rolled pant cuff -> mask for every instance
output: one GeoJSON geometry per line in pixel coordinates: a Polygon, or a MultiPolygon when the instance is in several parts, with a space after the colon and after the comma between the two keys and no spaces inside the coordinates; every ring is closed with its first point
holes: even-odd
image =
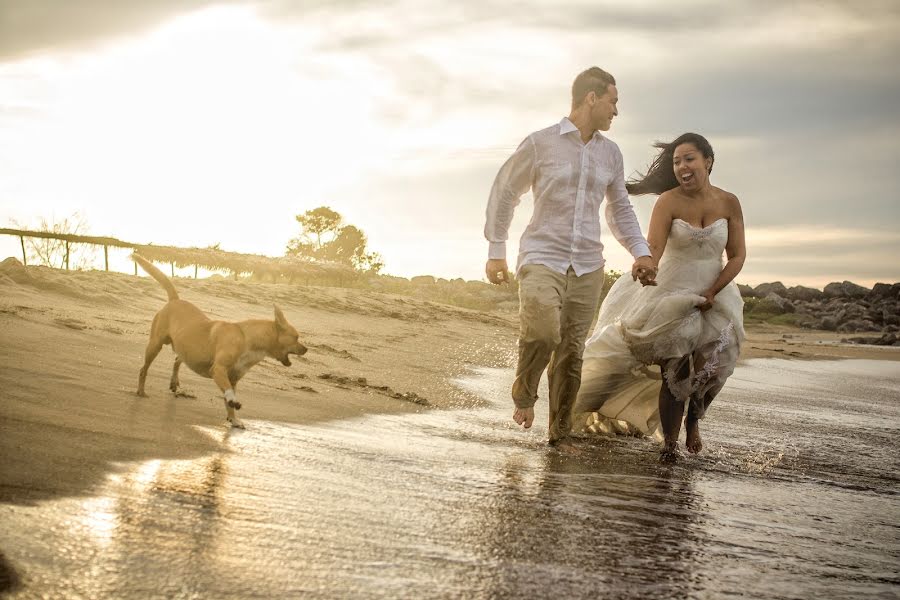
{"type": "Polygon", "coordinates": [[[519,409],[524,409],[533,408],[536,403],[536,399],[527,400],[521,401],[514,398],[513,400],[516,408],[519,409]]]}

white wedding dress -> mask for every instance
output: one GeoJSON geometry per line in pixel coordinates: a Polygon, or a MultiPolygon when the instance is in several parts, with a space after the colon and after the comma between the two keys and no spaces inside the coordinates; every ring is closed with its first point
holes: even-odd
{"type": "Polygon", "coordinates": [[[602,305],[594,331],[586,344],[581,384],[573,415],[574,430],[609,433],[639,433],[661,438],[658,405],[659,387],[663,384],[660,367],[666,372],[669,389],[676,398],[691,401],[695,415],[700,417],[734,370],[744,336],[742,299],[734,281],[717,294],[713,307],[703,313],[696,307],[706,300],[700,295],[716,281],[723,267],[723,254],[728,238],[728,221],[722,218],[703,228],[697,228],[680,219],[674,219],[657,277],[657,286],[643,286],[625,273],[612,287],[602,305]]]}

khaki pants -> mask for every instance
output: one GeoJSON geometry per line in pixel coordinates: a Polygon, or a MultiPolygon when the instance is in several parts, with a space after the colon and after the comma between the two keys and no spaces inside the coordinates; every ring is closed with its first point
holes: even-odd
{"type": "Polygon", "coordinates": [[[524,265],[519,271],[520,322],[519,355],[516,376],[512,389],[512,396],[517,408],[530,408],[536,403],[538,385],[543,372],[548,366],[549,390],[549,437],[551,443],[567,436],[571,429],[571,410],[581,382],[582,357],[590,326],[597,311],[604,280],[602,269],[577,277],[571,267],[564,276],[544,265],[524,265]]]}

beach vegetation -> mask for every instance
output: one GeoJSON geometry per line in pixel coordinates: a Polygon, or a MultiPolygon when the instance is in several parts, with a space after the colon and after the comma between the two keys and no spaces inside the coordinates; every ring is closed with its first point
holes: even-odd
{"type": "MultiPolygon", "coordinates": [[[[88,244],[82,244],[68,241],[62,238],[48,237],[29,237],[22,240],[28,263],[47,266],[52,268],[82,270],[90,268],[95,258],[96,248],[88,244]]],[[[58,219],[54,217],[40,217],[32,229],[43,233],[61,235],[85,235],[90,228],[87,221],[80,213],[76,212],[68,216],[58,219]]],[[[12,219],[11,224],[20,229],[28,228],[12,219]]]]}
{"type": "Polygon", "coordinates": [[[328,207],[323,206],[303,212],[295,217],[301,229],[299,235],[289,241],[286,250],[286,256],[290,256],[335,263],[349,266],[359,272],[373,275],[379,273],[385,265],[380,253],[367,251],[368,240],[364,232],[356,226],[349,224],[345,225],[343,218],[339,213],[328,207]]]}

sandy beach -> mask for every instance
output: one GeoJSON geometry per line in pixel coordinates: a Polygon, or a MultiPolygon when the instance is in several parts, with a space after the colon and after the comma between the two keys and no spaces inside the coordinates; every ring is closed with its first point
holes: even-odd
{"type": "MultiPolygon", "coordinates": [[[[0,428],[0,502],[31,502],[60,495],[87,493],[112,468],[110,462],[195,456],[213,449],[214,444],[196,432],[195,426],[225,426],[223,403],[213,382],[182,368],[182,385],[189,396],[176,397],[167,389],[174,353],[166,346],[149,370],[146,399],[134,395],[151,319],[165,301],[164,292],[152,279],[111,272],[68,272],[46,268],[17,266],[0,272],[0,336],[0,384],[4,390],[0,428]]],[[[515,331],[513,318],[362,290],[244,283],[227,280],[175,279],[181,297],[197,305],[214,319],[272,318],[273,304],[278,304],[310,350],[304,357],[294,357],[290,368],[268,359],[253,368],[240,384],[241,416],[251,429],[255,419],[305,423],[377,413],[399,413],[466,406],[478,401],[449,385],[449,380],[475,366],[508,366],[515,348],[515,331]]]]}
{"type": "MultiPolygon", "coordinates": [[[[28,503],[61,495],[88,493],[112,468],[112,462],[196,456],[213,450],[216,445],[196,431],[196,426],[226,427],[221,400],[213,382],[182,368],[182,384],[187,394],[176,397],[167,388],[174,353],[166,346],[152,367],[148,379],[148,398],[138,398],[134,393],[152,316],[165,302],[164,292],[152,279],[111,272],[70,272],[8,263],[0,275],[0,327],[3,343],[0,352],[0,384],[4,390],[0,428],[0,501],[28,503]]],[[[217,319],[271,318],[273,304],[278,304],[311,350],[288,368],[268,359],[254,368],[241,382],[239,396],[244,406],[241,415],[252,429],[254,420],[306,423],[379,413],[401,413],[474,406],[480,400],[450,385],[450,380],[478,367],[510,367],[513,363],[517,327],[515,314],[482,312],[366,290],[236,282],[225,279],[192,280],[175,279],[181,295],[217,319]]],[[[779,327],[761,327],[750,331],[742,358],[781,357],[801,359],[869,358],[900,361],[900,349],[840,344],[841,335],[779,327]]]]}
{"type": "MultiPolygon", "coordinates": [[[[120,545],[104,564],[138,560],[130,546],[166,529],[155,518],[179,518],[180,537],[220,560],[237,560],[243,544],[221,546],[194,535],[191,522],[206,523],[217,515],[232,524],[219,503],[277,511],[287,497],[297,498],[297,511],[312,501],[323,512],[328,505],[302,482],[318,483],[338,464],[355,461],[349,473],[329,479],[329,498],[356,493],[335,507],[335,518],[343,518],[369,497],[363,488],[354,493],[360,473],[393,482],[395,464],[407,464],[407,478],[430,477],[438,456],[455,452],[472,453],[460,464],[446,456],[439,470],[463,469],[455,476],[432,482],[436,490],[404,495],[402,484],[391,503],[415,503],[414,511],[426,510],[458,479],[461,506],[470,506],[479,493],[466,482],[484,475],[470,464],[499,460],[511,473],[568,472],[574,467],[547,457],[543,425],[525,434],[513,428],[503,407],[516,345],[517,319],[514,313],[486,313],[370,290],[235,282],[227,279],[174,279],[180,295],[218,319],[270,318],[273,304],[280,306],[310,349],[289,368],[269,359],[254,367],[238,387],[247,435],[230,436],[219,392],[211,381],[182,368],[183,395],[176,396],[167,389],[174,354],[166,347],[149,370],[146,399],[134,394],[152,316],[164,304],[165,294],[152,279],[119,273],[61,271],[6,262],[0,271],[0,385],[4,391],[0,407],[0,501],[16,532],[0,549],[0,594],[5,589],[91,589],[90,561],[84,563],[84,574],[71,582],[56,582],[54,569],[69,570],[81,561],[57,555],[53,528],[67,528],[66,539],[89,548],[103,548],[104,519],[115,519],[120,545]],[[60,522],[22,548],[33,519],[60,522]],[[229,496],[246,477],[250,496],[229,496]],[[116,511],[97,511],[96,502],[116,502],[116,511]],[[200,514],[177,515],[197,503],[200,514]],[[291,493],[280,488],[287,481],[299,488],[291,493]],[[145,482],[144,470],[154,469],[154,480],[145,482]],[[367,423],[378,432],[360,436],[367,423]],[[315,500],[301,501],[298,494],[312,494],[315,500]],[[520,464],[528,455],[539,463],[520,464]],[[367,455],[381,457],[369,466],[367,455]]],[[[761,325],[749,331],[742,358],[745,372],[766,379],[759,358],[810,360],[855,359],[900,360],[900,349],[842,344],[840,334],[761,325]]],[[[726,458],[737,472],[784,461],[785,449],[766,451],[728,448],[729,439],[713,428],[720,449],[690,469],[705,468],[715,475],[726,458]]],[[[616,461],[579,467],[658,477],[656,455],[640,444],[597,453],[616,461]]],[[[741,379],[735,381],[713,427],[726,425],[729,413],[762,388],[741,379]]],[[[398,526],[381,497],[376,506],[359,510],[358,520],[382,518],[386,536],[398,526]]],[[[125,578],[117,583],[97,579],[98,588],[134,595],[136,582],[125,578]]],[[[258,549],[248,565],[265,566],[264,551],[258,549]]],[[[176,584],[182,586],[194,568],[187,562],[176,584]]],[[[284,515],[265,518],[268,527],[294,517],[284,515]]],[[[460,571],[454,584],[469,590],[469,580],[460,571]]],[[[342,579],[340,561],[325,579],[342,579]]],[[[212,584],[205,574],[193,587],[205,590],[212,584]]],[[[379,484],[380,493],[391,494],[397,482],[379,484]]],[[[307,527],[319,527],[320,512],[313,512],[307,527]]],[[[437,557],[433,570],[455,563],[437,557]]],[[[168,559],[160,558],[159,572],[170,570],[168,559]]],[[[258,525],[241,535],[259,536],[258,525]]],[[[396,588],[400,596],[416,588],[396,588]]],[[[377,557],[383,549],[377,544],[371,550],[377,557]]]]}

